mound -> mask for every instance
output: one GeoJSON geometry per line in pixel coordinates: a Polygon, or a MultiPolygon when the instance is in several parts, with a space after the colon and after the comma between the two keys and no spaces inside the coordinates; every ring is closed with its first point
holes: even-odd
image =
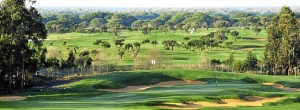
{"type": "Polygon", "coordinates": [[[165,82],[161,82],[153,85],[149,85],[133,86],[127,86],[126,88],[118,89],[97,89],[100,91],[117,92],[131,92],[135,91],[144,90],[149,88],[158,87],[170,87],[178,85],[191,85],[206,84],[206,82],[200,81],[167,81],[165,82]]]}
{"type": "Polygon", "coordinates": [[[264,85],[271,86],[278,89],[289,91],[300,91],[300,88],[296,88],[284,87],[283,85],[276,83],[261,83],[264,85]]]}
{"type": "Polygon", "coordinates": [[[245,106],[262,106],[262,104],[269,102],[275,102],[284,98],[268,98],[253,96],[246,96],[245,99],[247,100],[233,99],[225,99],[220,101],[214,102],[191,102],[187,104],[177,103],[164,103],[163,106],[158,106],[158,108],[165,109],[198,109],[202,107],[228,107],[245,106]]]}
{"type": "Polygon", "coordinates": [[[25,100],[26,98],[27,97],[17,96],[1,96],[0,99],[0,101],[16,101],[25,100]]]}

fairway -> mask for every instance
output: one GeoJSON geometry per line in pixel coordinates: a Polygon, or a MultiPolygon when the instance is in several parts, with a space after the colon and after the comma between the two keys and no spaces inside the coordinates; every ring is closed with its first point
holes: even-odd
{"type": "Polygon", "coordinates": [[[52,109],[69,110],[133,110],[153,110],[170,108],[185,109],[199,109],[203,110],[218,109],[238,109],[242,108],[248,110],[273,108],[278,110],[289,106],[293,106],[285,109],[293,110],[300,107],[299,104],[299,92],[290,90],[283,90],[270,86],[257,83],[249,83],[250,79],[252,81],[267,83],[278,83],[285,84],[287,87],[299,85],[299,77],[283,76],[270,76],[250,74],[214,72],[196,70],[176,69],[174,70],[154,70],[140,71],[120,72],[84,78],[78,81],[66,84],[56,86],[37,92],[33,92],[19,93],[14,95],[27,97],[26,99],[18,101],[0,101],[0,109],[11,110],[17,109],[28,110],[48,110],[52,109]],[[102,91],[105,89],[114,88],[116,90],[130,86],[152,86],[144,89],[129,91],[102,91]],[[246,105],[225,107],[222,106],[229,106],[230,102],[227,101],[237,101],[241,104],[243,100],[246,105]],[[227,105],[221,105],[216,102],[222,101],[228,103],[227,105]],[[204,81],[207,83],[192,83],[195,81],[204,81]],[[142,80],[145,76],[149,80],[142,80]],[[182,83],[186,81],[191,81],[190,85],[188,82],[182,83]],[[245,100],[256,100],[248,102],[245,100]],[[168,81],[173,83],[171,86],[168,81]],[[156,82],[160,84],[155,86],[156,82]],[[211,104],[206,106],[202,104],[211,104]],[[213,104],[217,106],[209,106],[213,104]]]}
{"type": "MultiPolygon", "coordinates": [[[[231,35],[228,35],[228,40],[223,41],[218,48],[215,47],[211,49],[207,46],[202,52],[197,49],[185,49],[180,46],[175,46],[173,50],[165,50],[162,43],[164,40],[173,39],[179,44],[186,43],[189,43],[182,38],[186,37],[190,37],[190,41],[194,39],[199,39],[204,36],[212,32],[216,32],[220,28],[211,28],[207,30],[203,28],[199,28],[196,32],[192,34],[184,32],[183,30],[179,30],[174,33],[170,33],[164,34],[164,32],[160,30],[156,30],[149,35],[143,35],[140,31],[136,31],[130,32],[127,30],[123,30],[120,35],[116,36],[112,33],[95,33],[91,34],[79,33],[52,34],[48,36],[43,45],[48,48],[50,47],[58,49],[61,53],[60,58],[67,59],[69,51],[77,48],[76,58],[82,50],[88,50],[90,51],[95,49],[100,51],[99,59],[105,63],[105,61],[109,61],[109,63],[115,63],[118,65],[135,65],[135,60],[132,56],[132,52],[128,50],[122,50],[125,52],[124,56],[121,60],[118,55],[118,51],[117,47],[114,43],[114,39],[125,39],[124,44],[138,42],[142,43],[143,40],[149,39],[150,41],[155,40],[159,43],[155,46],[149,43],[145,44],[141,44],[140,50],[138,54],[138,59],[142,60],[144,64],[150,59],[156,59],[158,65],[176,65],[174,66],[193,64],[198,64],[204,60],[202,57],[206,59],[220,59],[221,61],[227,59],[232,52],[236,60],[243,60],[245,57],[247,52],[250,50],[255,54],[260,61],[262,59],[267,36],[266,29],[263,29],[256,37],[254,31],[249,30],[246,35],[243,27],[229,27],[228,29],[232,31],[236,31],[240,32],[241,39],[235,41],[231,35]],[[96,40],[100,40],[109,42],[112,47],[105,49],[99,45],[92,45],[96,40]],[[155,58],[148,53],[154,49],[158,52],[155,58]],[[232,41],[233,45],[229,48],[225,44],[225,42],[229,42],[232,41]],[[66,40],[67,44],[63,45],[66,40]],[[54,43],[53,46],[49,44],[54,43]]],[[[96,57],[91,57],[94,59],[96,57]]]]}

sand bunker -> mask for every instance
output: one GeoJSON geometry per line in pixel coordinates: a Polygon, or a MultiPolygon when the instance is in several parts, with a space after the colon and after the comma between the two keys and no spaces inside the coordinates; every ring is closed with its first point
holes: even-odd
{"type": "Polygon", "coordinates": [[[206,82],[200,81],[167,81],[165,82],[161,82],[153,85],[149,85],[133,86],[127,86],[126,88],[118,89],[97,89],[100,91],[117,92],[131,92],[135,91],[144,90],[149,88],[158,87],[171,87],[177,85],[191,85],[206,84],[206,82]]]}
{"type": "Polygon", "coordinates": [[[269,98],[253,96],[247,96],[246,95],[245,100],[235,99],[226,99],[215,102],[190,102],[186,104],[178,103],[164,103],[164,105],[162,106],[158,106],[158,108],[165,109],[198,109],[202,107],[228,107],[245,106],[262,106],[262,104],[269,102],[275,102],[284,98],[269,98]]]}
{"type": "Polygon", "coordinates": [[[277,88],[282,90],[291,91],[300,91],[300,88],[296,88],[284,87],[283,85],[276,83],[261,83],[264,85],[273,86],[271,87],[277,88]]]}
{"type": "Polygon", "coordinates": [[[0,99],[0,101],[16,101],[25,100],[26,98],[27,97],[17,96],[1,96],[0,99]]]}
{"type": "Polygon", "coordinates": [[[268,39],[264,38],[255,38],[255,40],[260,41],[266,41],[268,39]]]}

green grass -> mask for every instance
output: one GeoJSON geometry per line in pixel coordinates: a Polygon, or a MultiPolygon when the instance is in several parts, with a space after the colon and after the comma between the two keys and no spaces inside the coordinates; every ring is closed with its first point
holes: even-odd
{"type": "MultiPolygon", "coordinates": [[[[164,50],[164,46],[162,45],[162,41],[168,39],[174,39],[180,44],[183,42],[188,43],[182,39],[185,37],[190,37],[190,40],[194,39],[198,39],[202,36],[207,34],[211,32],[214,32],[218,29],[214,28],[209,30],[203,29],[199,29],[196,33],[192,34],[179,30],[173,34],[169,33],[165,34],[159,30],[157,31],[152,31],[151,35],[145,35],[141,34],[141,31],[128,32],[127,30],[123,30],[117,37],[111,33],[106,33],[98,34],[100,33],[92,34],[73,33],[59,34],[50,34],[44,44],[45,47],[49,47],[51,42],[55,41],[54,46],[52,47],[58,48],[62,53],[62,58],[65,59],[67,58],[69,50],[73,50],[74,47],[78,47],[78,52],[86,49],[90,50],[97,49],[101,50],[100,55],[101,59],[106,59],[108,56],[114,60],[118,60],[118,64],[123,65],[133,65],[134,63],[131,52],[125,51],[125,54],[122,60],[119,59],[118,53],[115,45],[114,44],[113,39],[118,38],[124,38],[126,39],[124,43],[128,43],[141,42],[146,39],[157,40],[158,44],[156,48],[161,56],[164,60],[157,62],[162,64],[168,62],[172,62],[177,65],[188,64],[197,64],[200,60],[200,52],[196,51],[191,51],[183,49],[175,46],[173,51],[169,50],[164,50]],[[106,50],[100,46],[93,45],[94,40],[95,41],[99,39],[110,42],[111,46],[112,47],[106,50]],[[62,45],[64,41],[67,41],[67,45],[62,45]]],[[[233,52],[236,59],[244,59],[247,51],[252,50],[252,52],[256,54],[259,59],[261,59],[263,55],[264,47],[267,36],[266,30],[264,29],[256,37],[254,32],[251,30],[247,30],[247,37],[243,28],[229,27],[231,31],[235,30],[239,32],[242,39],[238,40],[235,42],[230,34],[228,36],[229,39],[225,42],[229,41],[233,41],[232,51],[228,49],[223,42],[222,46],[218,50],[214,47],[212,51],[208,48],[201,53],[205,55],[207,59],[219,59],[224,60],[228,58],[230,53],[233,52]]],[[[152,57],[148,55],[148,50],[155,47],[150,44],[141,44],[141,50],[138,54],[138,58],[152,57]]]]}
{"type": "Polygon", "coordinates": [[[230,98],[237,99],[243,99],[244,96],[284,97],[287,98],[278,102],[265,104],[264,106],[258,107],[246,107],[224,108],[200,108],[205,110],[226,109],[244,109],[249,110],[256,109],[254,110],[277,109],[282,109],[293,110],[300,107],[299,100],[299,92],[285,91],[274,88],[269,86],[265,86],[257,83],[264,82],[274,82],[283,83],[288,86],[299,86],[300,82],[299,77],[289,76],[273,76],[239,73],[232,73],[182,69],[166,69],[164,70],[150,70],[122,72],[118,72],[96,76],[86,77],[79,81],[67,84],[57,86],[56,89],[42,92],[29,92],[14,94],[16,95],[27,96],[27,99],[23,101],[7,102],[0,102],[0,109],[7,110],[5,109],[40,110],[52,110],[54,109],[67,110],[130,110],[134,109],[141,110],[139,109],[148,110],[156,110],[156,105],[160,105],[164,102],[177,102],[182,103],[190,101],[213,101],[230,98]],[[132,85],[147,85],[170,80],[201,80],[209,83],[202,85],[179,85],[171,87],[159,87],[147,89],[142,91],[117,93],[97,91],[96,89],[103,88],[121,88],[132,85]],[[218,85],[215,84],[215,76],[218,81],[218,85]]]}

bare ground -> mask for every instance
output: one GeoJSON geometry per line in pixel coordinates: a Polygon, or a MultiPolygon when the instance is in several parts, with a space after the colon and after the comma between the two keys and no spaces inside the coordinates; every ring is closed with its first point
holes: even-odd
{"type": "Polygon", "coordinates": [[[16,101],[25,100],[26,98],[27,97],[19,96],[1,96],[0,99],[0,101],[16,101]]]}
{"type": "Polygon", "coordinates": [[[264,85],[273,86],[271,87],[277,88],[282,90],[291,91],[300,91],[300,88],[296,88],[284,87],[283,85],[276,83],[261,83],[264,85]]]}
{"type": "Polygon", "coordinates": [[[143,90],[150,88],[157,87],[170,87],[178,85],[191,85],[206,84],[206,82],[200,81],[167,81],[165,82],[161,82],[153,85],[149,85],[133,86],[128,86],[124,88],[120,89],[97,89],[100,91],[117,92],[132,92],[136,91],[143,90]]]}

